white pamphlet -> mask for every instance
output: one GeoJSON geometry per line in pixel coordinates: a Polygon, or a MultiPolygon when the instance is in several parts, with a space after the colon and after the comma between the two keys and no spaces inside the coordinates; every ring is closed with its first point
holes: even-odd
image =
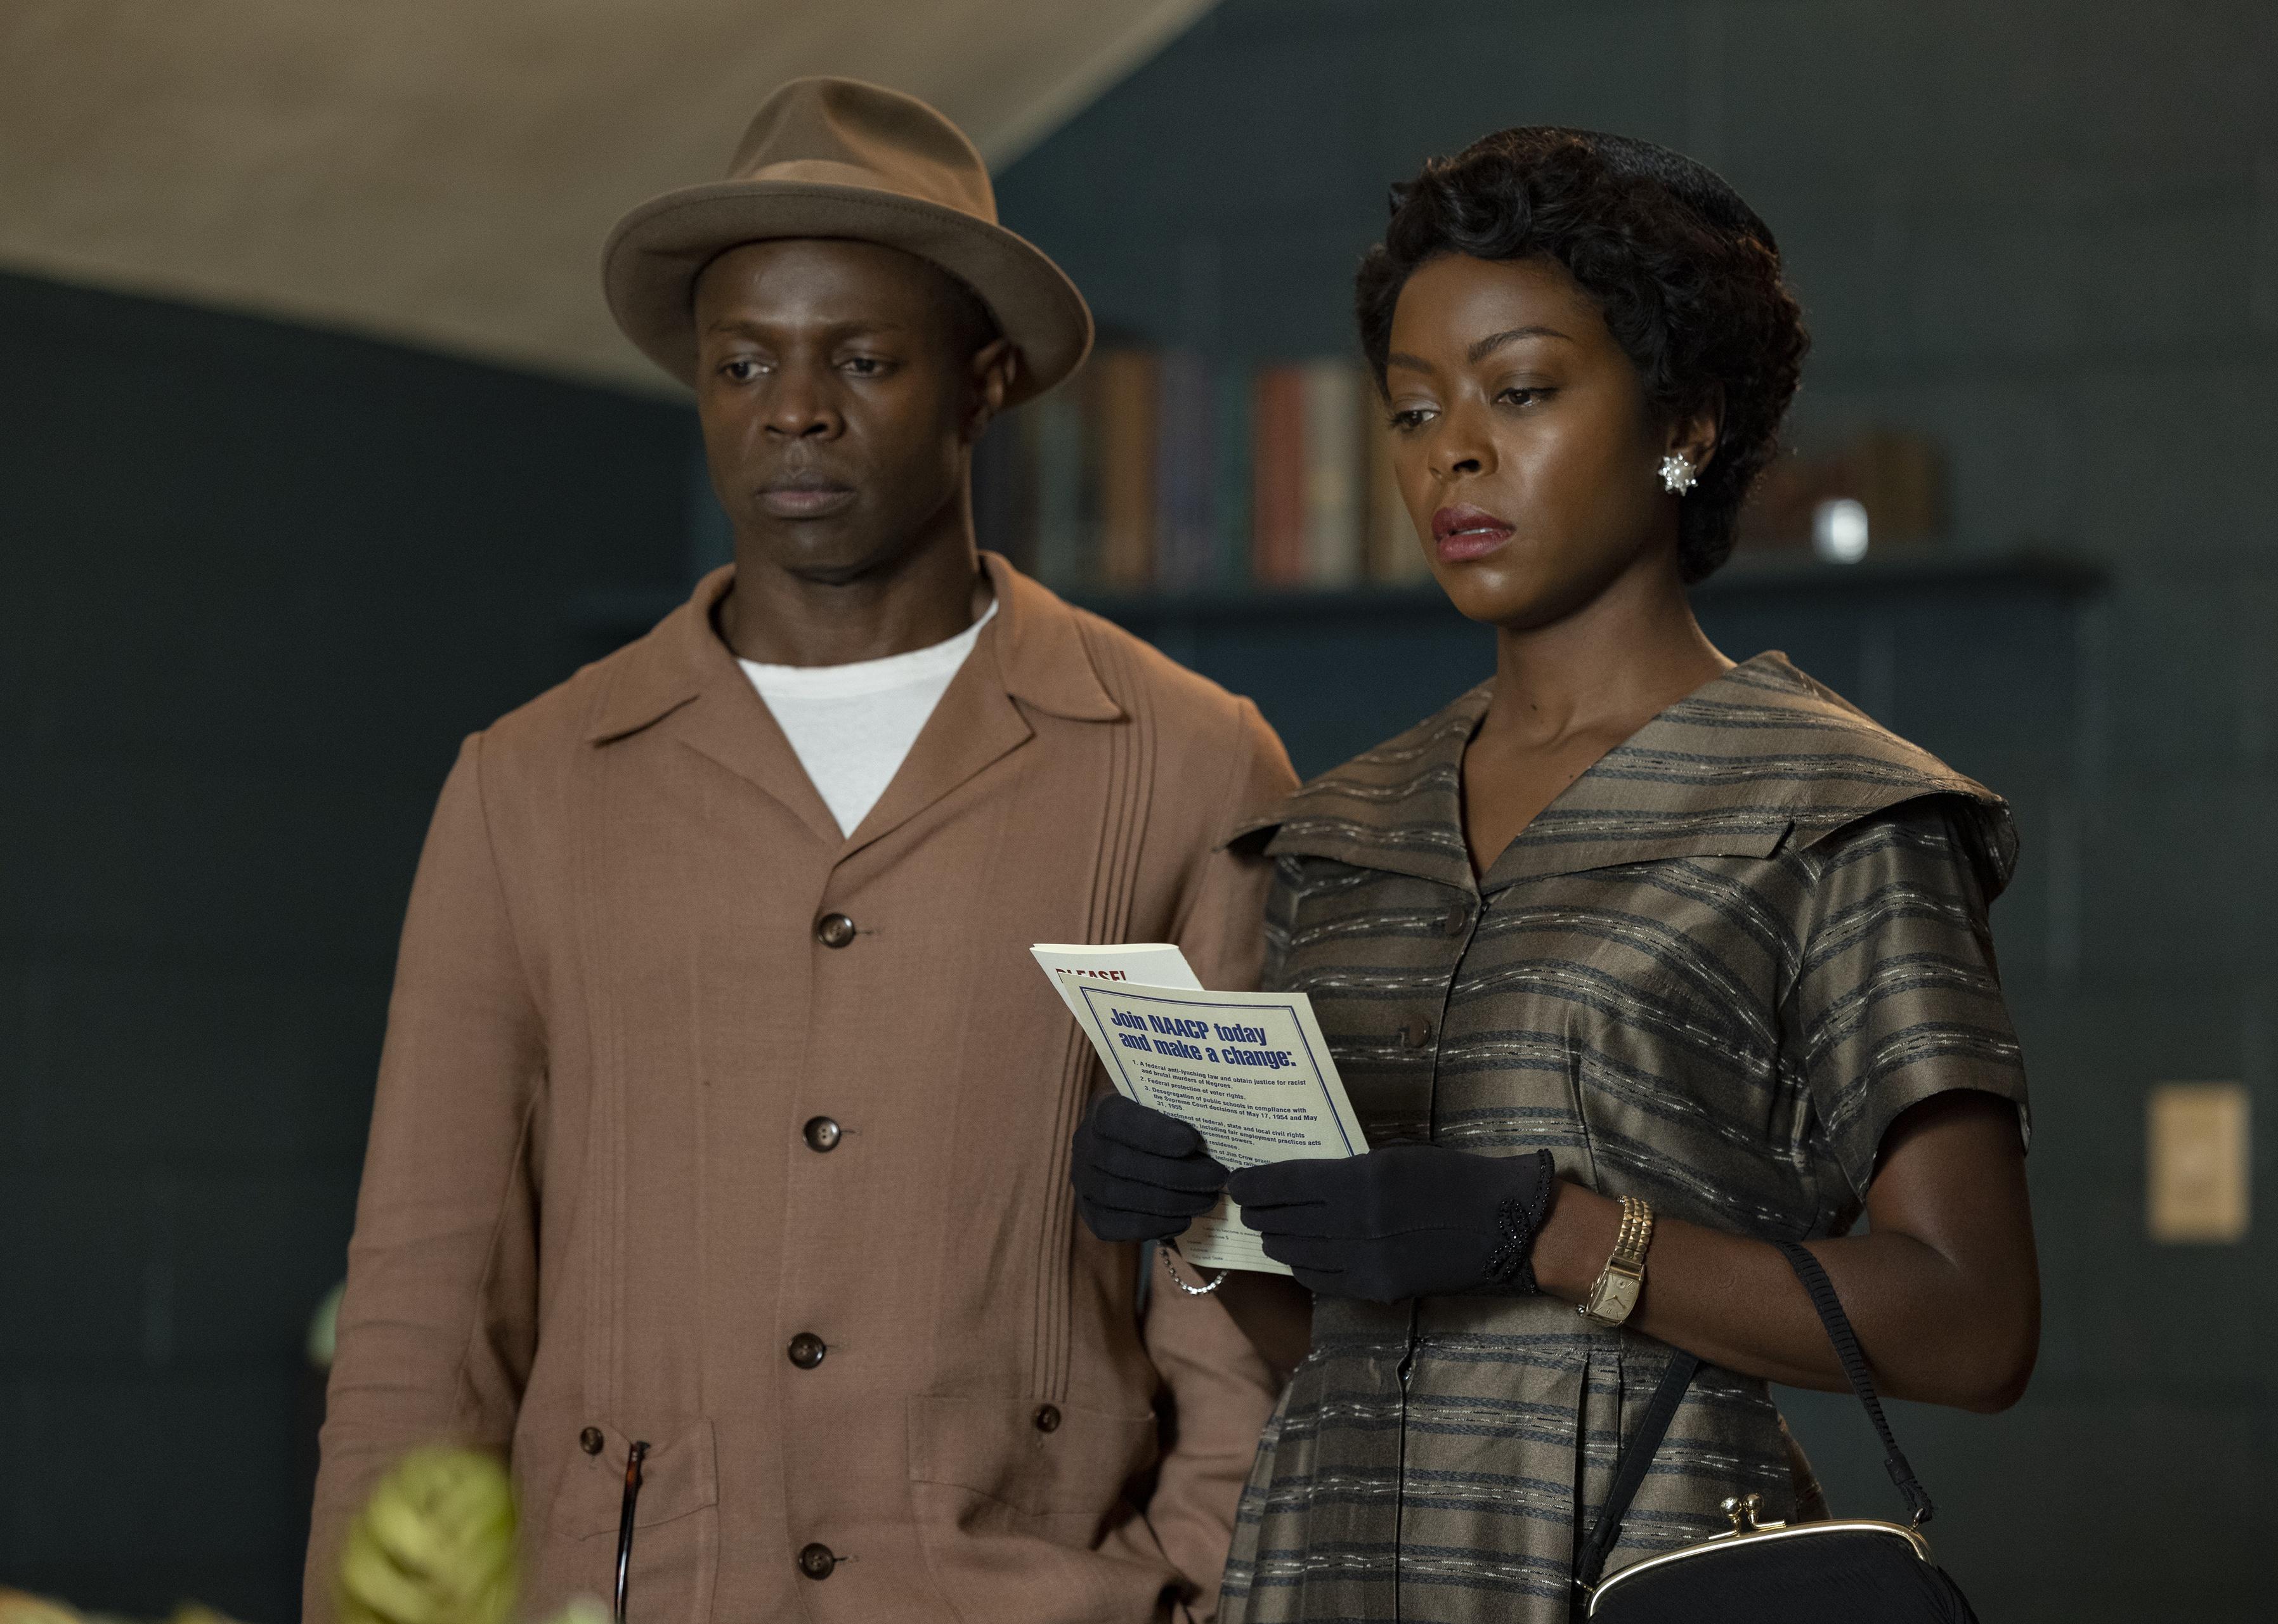
{"type": "Polygon", "coordinates": [[[1177,945],[1167,943],[1109,944],[1105,945],[1041,943],[1032,946],[1032,954],[1045,971],[1081,1027],[1097,1047],[1101,1040],[1089,1012],[1074,991],[1074,986],[1082,980],[1201,990],[1202,985],[1177,945]]]}
{"type": "MultiPolygon", "coordinates": [[[[1160,946],[1092,949],[1090,957],[1066,958],[1083,950],[1041,944],[1035,950],[1097,1050],[1112,1083],[1124,1095],[1188,1123],[1202,1133],[1213,1157],[1231,1170],[1284,1160],[1360,1155],[1368,1146],[1304,994],[1212,993],[1201,989],[1175,947],[1167,949],[1184,984],[1170,985],[1160,946]],[[1166,976],[1164,984],[1142,983],[1141,972],[1166,976]],[[1154,956],[1128,962],[1114,958],[1118,952],[1154,956]]],[[[1242,1224],[1223,1199],[1181,1235],[1177,1247],[1186,1261],[1203,1267],[1289,1273],[1288,1267],[1265,1256],[1256,1233],[1242,1224]]]]}

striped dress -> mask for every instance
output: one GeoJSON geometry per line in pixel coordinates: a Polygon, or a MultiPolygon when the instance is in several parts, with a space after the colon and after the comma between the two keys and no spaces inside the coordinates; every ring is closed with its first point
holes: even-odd
{"type": "MultiPolygon", "coordinates": [[[[1550,1148],[1562,1174],[1609,1195],[1640,1195],[1662,1216],[1767,1239],[1839,1236],[1857,1219],[1883,1132],[1907,1107],[1948,1088],[1985,1089],[2025,1107],[2025,1084],[1988,936],[1987,907],[2013,871],[2015,836],[2001,800],[1888,732],[1774,653],[1748,660],[1664,711],[1572,784],[1475,881],[1461,832],[1460,760],[1490,698],[1484,685],[1406,734],[1308,784],[1252,835],[1279,863],[1268,917],[1268,987],[1309,994],[1372,1143],[1414,1139],[1490,1155],[1550,1148]]],[[[1386,1620],[1547,1624],[1569,1618],[1571,1559],[1670,1352],[1642,1334],[1597,1327],[1551,1298],[1476,1294],[1385,1305],[1319,1298],[1311,1346],[1267,1429],[1242,1499],[1220,1615],[1229,1624],[1386,1620]]],[[[1722,1529],[1724,1496],[1759,1491],[1768,1517],[1810,1514],[1817,1494],[1762,1382],[1711,1369],[1695,1382],[1636,1500],[1609,1569],[1722,1529]]]]}

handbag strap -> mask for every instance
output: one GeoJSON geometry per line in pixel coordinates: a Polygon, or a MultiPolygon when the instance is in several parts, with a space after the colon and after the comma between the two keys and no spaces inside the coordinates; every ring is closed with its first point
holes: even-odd
{"type": "MultiPolygon", "coordinates": [[[[1702,1361],[1693,1354],[1677,1351],[1651,1399],[1627,1447],[1623,1451],[1607,1498],[1575,1563],[1574,1582],[1586,1592],[1595,1588],[1617,1537],[1622,1522],[1702,1361]]],[[[1930,1521],[1935,1507],[1900,1448],[1882,1409],[1862,1352],[1833,1286],[1817,1259],[1803,1247],[1791,1242],[1774,1242],[1803,1285],[1855,1393],[1868,1414],[1884,1448],[1886,1470],[1907,1503],[1915,1527],[1930,1521]]]]}
{"type": "Polygon", "coordinates": [[[1915,1527],[1931,1521],[1936,1510],[1929,1494],[1915,1477],[1884,1416],[1864,1355],[1832,1285],[1816,1257],[1799,1244],[1783,1241],[1776,1243],[1805,1287],[1855,1393],[1873,1424],[1884,1450],[1886,1471],[1908,1506],[1915,1527]]]}
{"type": "Polygon", "coordinates": [[[1678,1350],[1656,1387],[1628,1447],[1622,1452],[1606,1502],[1576,1563],[1575,1582],[1585,1592],[1595,1587],[1609,1556],[1623,1520],[1652,1462],[1693,1379],[1703,1362],[1693,1355],[1678,1350]]]}

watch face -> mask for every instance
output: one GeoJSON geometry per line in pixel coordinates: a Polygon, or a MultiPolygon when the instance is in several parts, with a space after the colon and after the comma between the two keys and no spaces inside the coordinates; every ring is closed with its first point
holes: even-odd
{"type": "Polygon", "coordinates": [[[1592,1316],[1614,1323],[1626,1319],[1635,1306],[1642,1283],[1636,1277],[1609,1269],[1599,1281],[1591,1305],[1592,1316]]]}

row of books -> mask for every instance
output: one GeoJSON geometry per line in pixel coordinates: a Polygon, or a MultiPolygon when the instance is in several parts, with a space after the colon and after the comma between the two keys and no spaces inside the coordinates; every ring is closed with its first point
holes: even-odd
{"type": "Polygon", "coordinates": [[[975,456],[975,520],[982,544],[1004,552],[1058,590],[1079,592],[1346,587],[1427,578],[1426,558],[1392,480],[1383,411],[1362,365],[1337,358],[1265,366],[1212,360],[1188,351],[1105,348],[1071,383],[990,425],[975,456]]]}

